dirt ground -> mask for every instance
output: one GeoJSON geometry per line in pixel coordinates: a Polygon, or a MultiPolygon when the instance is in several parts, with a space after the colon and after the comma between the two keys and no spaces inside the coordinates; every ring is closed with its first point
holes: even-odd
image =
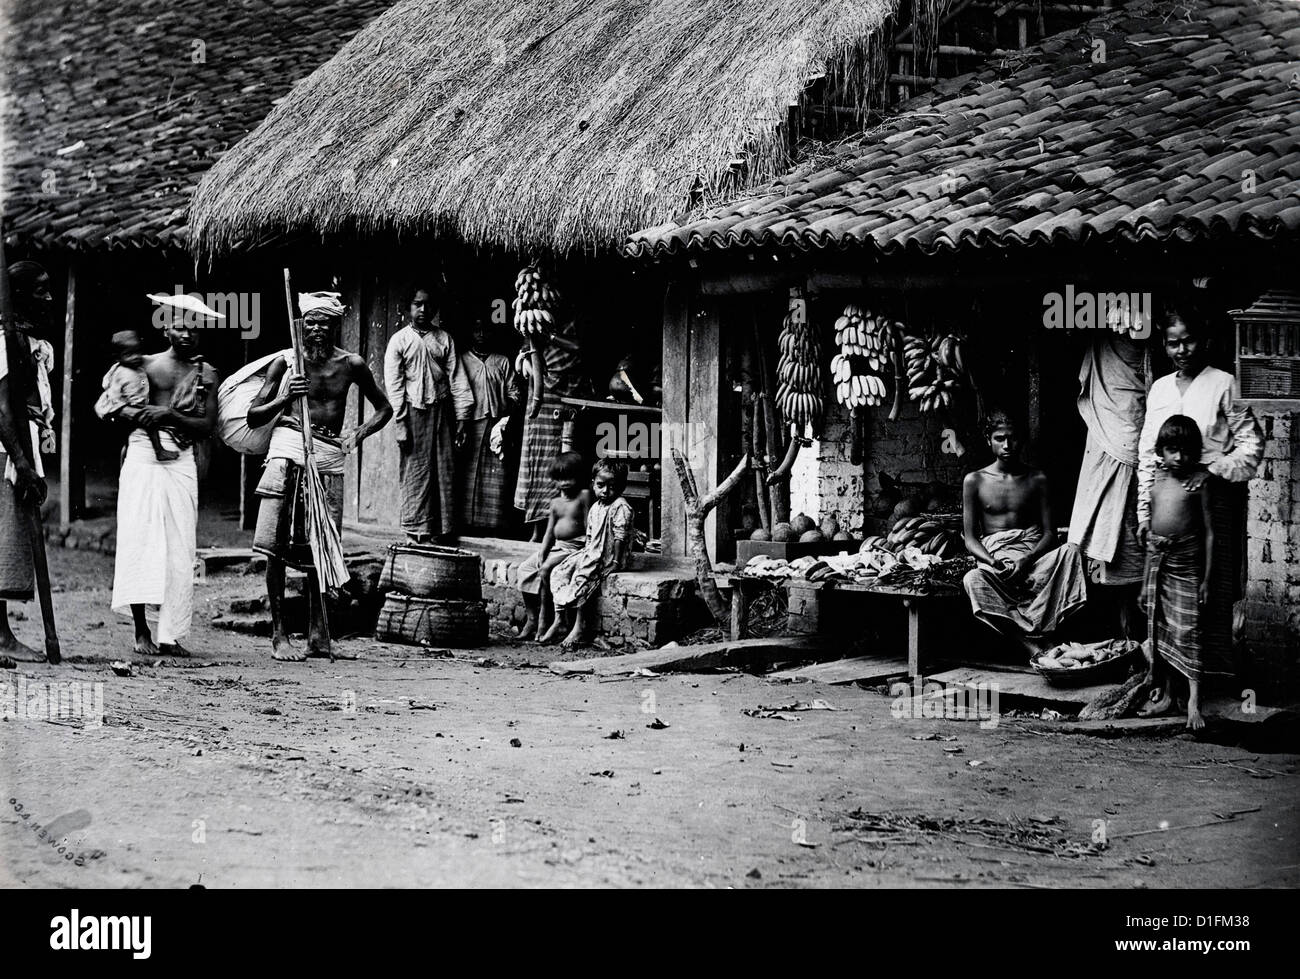
{"type": "MultiPolygon", "coordinates": [[[[209,622],[224,598],[251,585],[248,578],[216,576],[197,586],[193,660],[137,664],[131,677],[117,677],[108,664],[129,651],[129,623],[109,611],[112,558],[56,549],[51,553],[65,664],[22,668],[5,680],[103,682],[104,724],[13,717],[0,724],[0,885],[108,887],[204,886],[893,886],[1274,887],[1300,884],[1297,755],[1257,753],[1178,737],[1105,739],[1054,732],[1050,722],[1005,719],[989,730],[973,722],[894,718],[890,698],[873,690],[778,682],[741,674],[561,678],[542,667],[551,652],[500,645],[447,658],[358,638],[343,641],[361,660],[283,665],[270,660],[265,639],[217,630],[209,622]],[[746,716],[743,710],[817,698],[837,709],[798,712],[792,720],[746,716]],[[62,858],[30,828],[38,821],[64,837],[81,866],[62,858]]],[[[29,642],[40,639],[35,603],[11,607],[14,629],[29,642]]]]}

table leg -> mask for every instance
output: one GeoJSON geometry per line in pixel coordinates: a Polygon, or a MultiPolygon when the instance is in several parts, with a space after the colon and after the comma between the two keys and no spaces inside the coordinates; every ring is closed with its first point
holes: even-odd
{"type": "Polygon", "coordinates": [[[920,611],[918,603],[910,599],[904,599],[904,605],[907,610],[908,618],[908,657],[909,675],[913,677],[920,676],[920,623],[920,611]]]}
{"type": "Polygon", "coordinates": [[[733,641],[745,638],[745,632],[747,605],[746,589],[741,582],[736,581],[732,587],[731,606],[731,618],[730,637],[733,641]]]}

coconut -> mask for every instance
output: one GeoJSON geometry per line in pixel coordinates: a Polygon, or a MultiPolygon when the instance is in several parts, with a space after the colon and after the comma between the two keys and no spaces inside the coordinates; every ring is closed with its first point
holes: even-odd
{"type": "Polygon", "coordinates": [[[909,498],[898,503],[893,509],[890,519],[890,526],[894,526],[900,520],[919,516],[922,511],[920,505],[916,500],[909,498]]]}
{"type": "Polygon", "coordinates": [[[752,532],[749,539],[755,541],[770,541],[772,537],[771,533],[767,530],[761,527],[759,527],[752,532]]]}
{"type": "Polygon", "coordinates": [[[795,539],[791,523],[787,522],[779,522],[772,529],[771,536],[771,540],[778,542],[788,542],[795,539]]]}
{"type": "Polygon", "coordinates": [[[828,539],[834,539],[839,532],[840,528],[837,520],[834,515],[826,515],[820,522],[819,528],[824,537],[828,539]]]}
{"type": "Polygon", "coordinates": [[[838,542],[841,541],[849,541],[852,539],[846,531],[840,530],[833,534],[831,539],[838,542]]]}
{"type": "Polygon", "coordinates": [[[816,526],[811,518],[805,514],[801,513],[792,519],[790,523],[792,531],[797,535],[802,535],[816,528],[816,526]]]}
{"type": "Polygon", "coordinates": [[[826,539],[820,530],[814,528],[803,532],[799,537],[799,543],[819,543],[826,539]]]}

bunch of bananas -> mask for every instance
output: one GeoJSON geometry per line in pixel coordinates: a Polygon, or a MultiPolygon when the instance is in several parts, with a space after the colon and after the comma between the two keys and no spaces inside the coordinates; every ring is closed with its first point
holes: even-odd
{"type": "Polygon", "coordinates": [[[778,384],[775,401],[794,434],[801,434],[810,426],[815,433],[819,428],[824,414],[821,369],[819,365],[821,353],[820,344],[815,331],[804,314],[804,301],[797,296],[792,298],[779,339],[778,384]]]}
{"type": "Polygon", "coordinates": [[[831,363],[832,378],[836,385],[837,400],[846,407],[879,406],[889,395],[889,376],[897,342],[898,324],[869,313],[854,304],[848,304],[835,324],[835,340],[841,351],[833,357],[831,363]]]}
{"type": "Polygon", "coordinates": [[[516,298],[511,302],[514,309],[514,326],[523,336],[548,335],[554,330],[561,300],[560,292],[547,282],[540,267],[535,263],[522,268],[515,280],[516,298]]]}
{"type": "Polygon", "coordinates": [[[944,559],[959,556],[966,552],[961,536],[957,531],[946,528],[939,522],[918,517],[903,517],[898,520],[879,546],[894,553],[908,547],[915,547],[925,554],[934,554],[944,559]]]}
{"type": "Polygon", "coordinates": [[[954,393],[960,384],[965,372],[961,338],[952,334],[927,339],[908,335],[904,341],[903,350],[909,385],[909,399],[920,402],[920,411],[932,412],[941,407],[946,408],[951,406],[954,393]]]}

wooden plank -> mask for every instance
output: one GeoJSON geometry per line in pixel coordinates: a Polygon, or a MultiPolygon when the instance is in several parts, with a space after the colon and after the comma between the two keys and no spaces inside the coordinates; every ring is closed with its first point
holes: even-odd
{"type": "MultiPolygon", "coordinates": [[[[364,328],[366,321],[362,304],[361,275],[354,275],[345,300],[347,307],[340,333],[339,345],[344,349],[365,356],[364,328]]],[[[345,458],[343,520],[353,523],[357,520],[360,495],[360,459],[366,448],[364,444],[345,458]]],[[[354,385],[349,391],[344,415],[346,428],[360,425],[364,418],[367,407],[354,385]]],[[[382,375],[379,380],[382,387],[382,375]]]]}
{"type": "Polygon", "coordinates": [[[1080,708],[1104,691],[1113,688],[1117,684],[1104,684],[1074,688],[1055,687],[1037,673],[1029,674],[963,667],[924,677],[926,681],[971,688],[996,683],[1000,695],[1022,696],[1055,704],[1074,705],[1080,708]]]}
{"type": "Polygon", "coordinates": [[[830,640],[817,637],[750,639],[685,646],[671,646],[626,655],[551,662],[548,667],[557,674],[590,674],[600,676],[615,676],[631,674],[643,669],[664,673],[719,669],[727,667],[746,668],[791,658],[827,658],[836,655],[838,645],[830,640]]]}
{"type": "Polygon", "coordinates": [[[907,674],[909,664],[904,659],[880,655],[857,657],[816,664],[770,674],[769,679],[786,680],[810,680],[834,685],[878,681],[907,674]]]}
{"type": "Polygon", "coordinates": [[[74,406],[73,396],[75,380],[75,326],[77,263],[70,260],[67,271],[65,327],[60,429],[60,489],[59,516],[61,528],[66,528],[84,511],[84,467],[74,462],[73,420],[74,406]]]}
{"type": "MultiPolygon", "coordinates": [[[[716,303],[701,303],[690,318],[690,375],[687,441],[689,460],[702,496],[712,491],[728,473],[722,471],[721,432],[721,411],[725,401],[721,365],[722,358],[720,317],[716,303]]],[[[725,524],[715,508],[705,519],[705,540],[713,560],[719,560],[725,524]]]]}
{"type": "MultiPolygon", "coordinates": [[[[368,442],[359,462],[358,473],[357,521],[388,527],[399,527],[399,500],[398,455],[396,442],[391,428],[380,433],[368,442]]],[[[365,358],[376,379],[382,379],[384,357],[389,339],[404,323],[408,283],[392,280],[381,271],[374,271],[367,279],[367,286],[363,291],[363,307],[365,311],[365,358]]]]}
{"type": "Polygon", "coordinates": [[[677,282],[669,285],[665,295],[663,315],[662,358],[663,411],[661,423],[661,470],[665,477],[661,481],[662,507],[661,524],[662,554],[680,557],[687,555],[684,496],[674,474],[671,448],[686,452],[687,407],[690,382],[689,369],[689,304],[686,285],[677,282]]]}

